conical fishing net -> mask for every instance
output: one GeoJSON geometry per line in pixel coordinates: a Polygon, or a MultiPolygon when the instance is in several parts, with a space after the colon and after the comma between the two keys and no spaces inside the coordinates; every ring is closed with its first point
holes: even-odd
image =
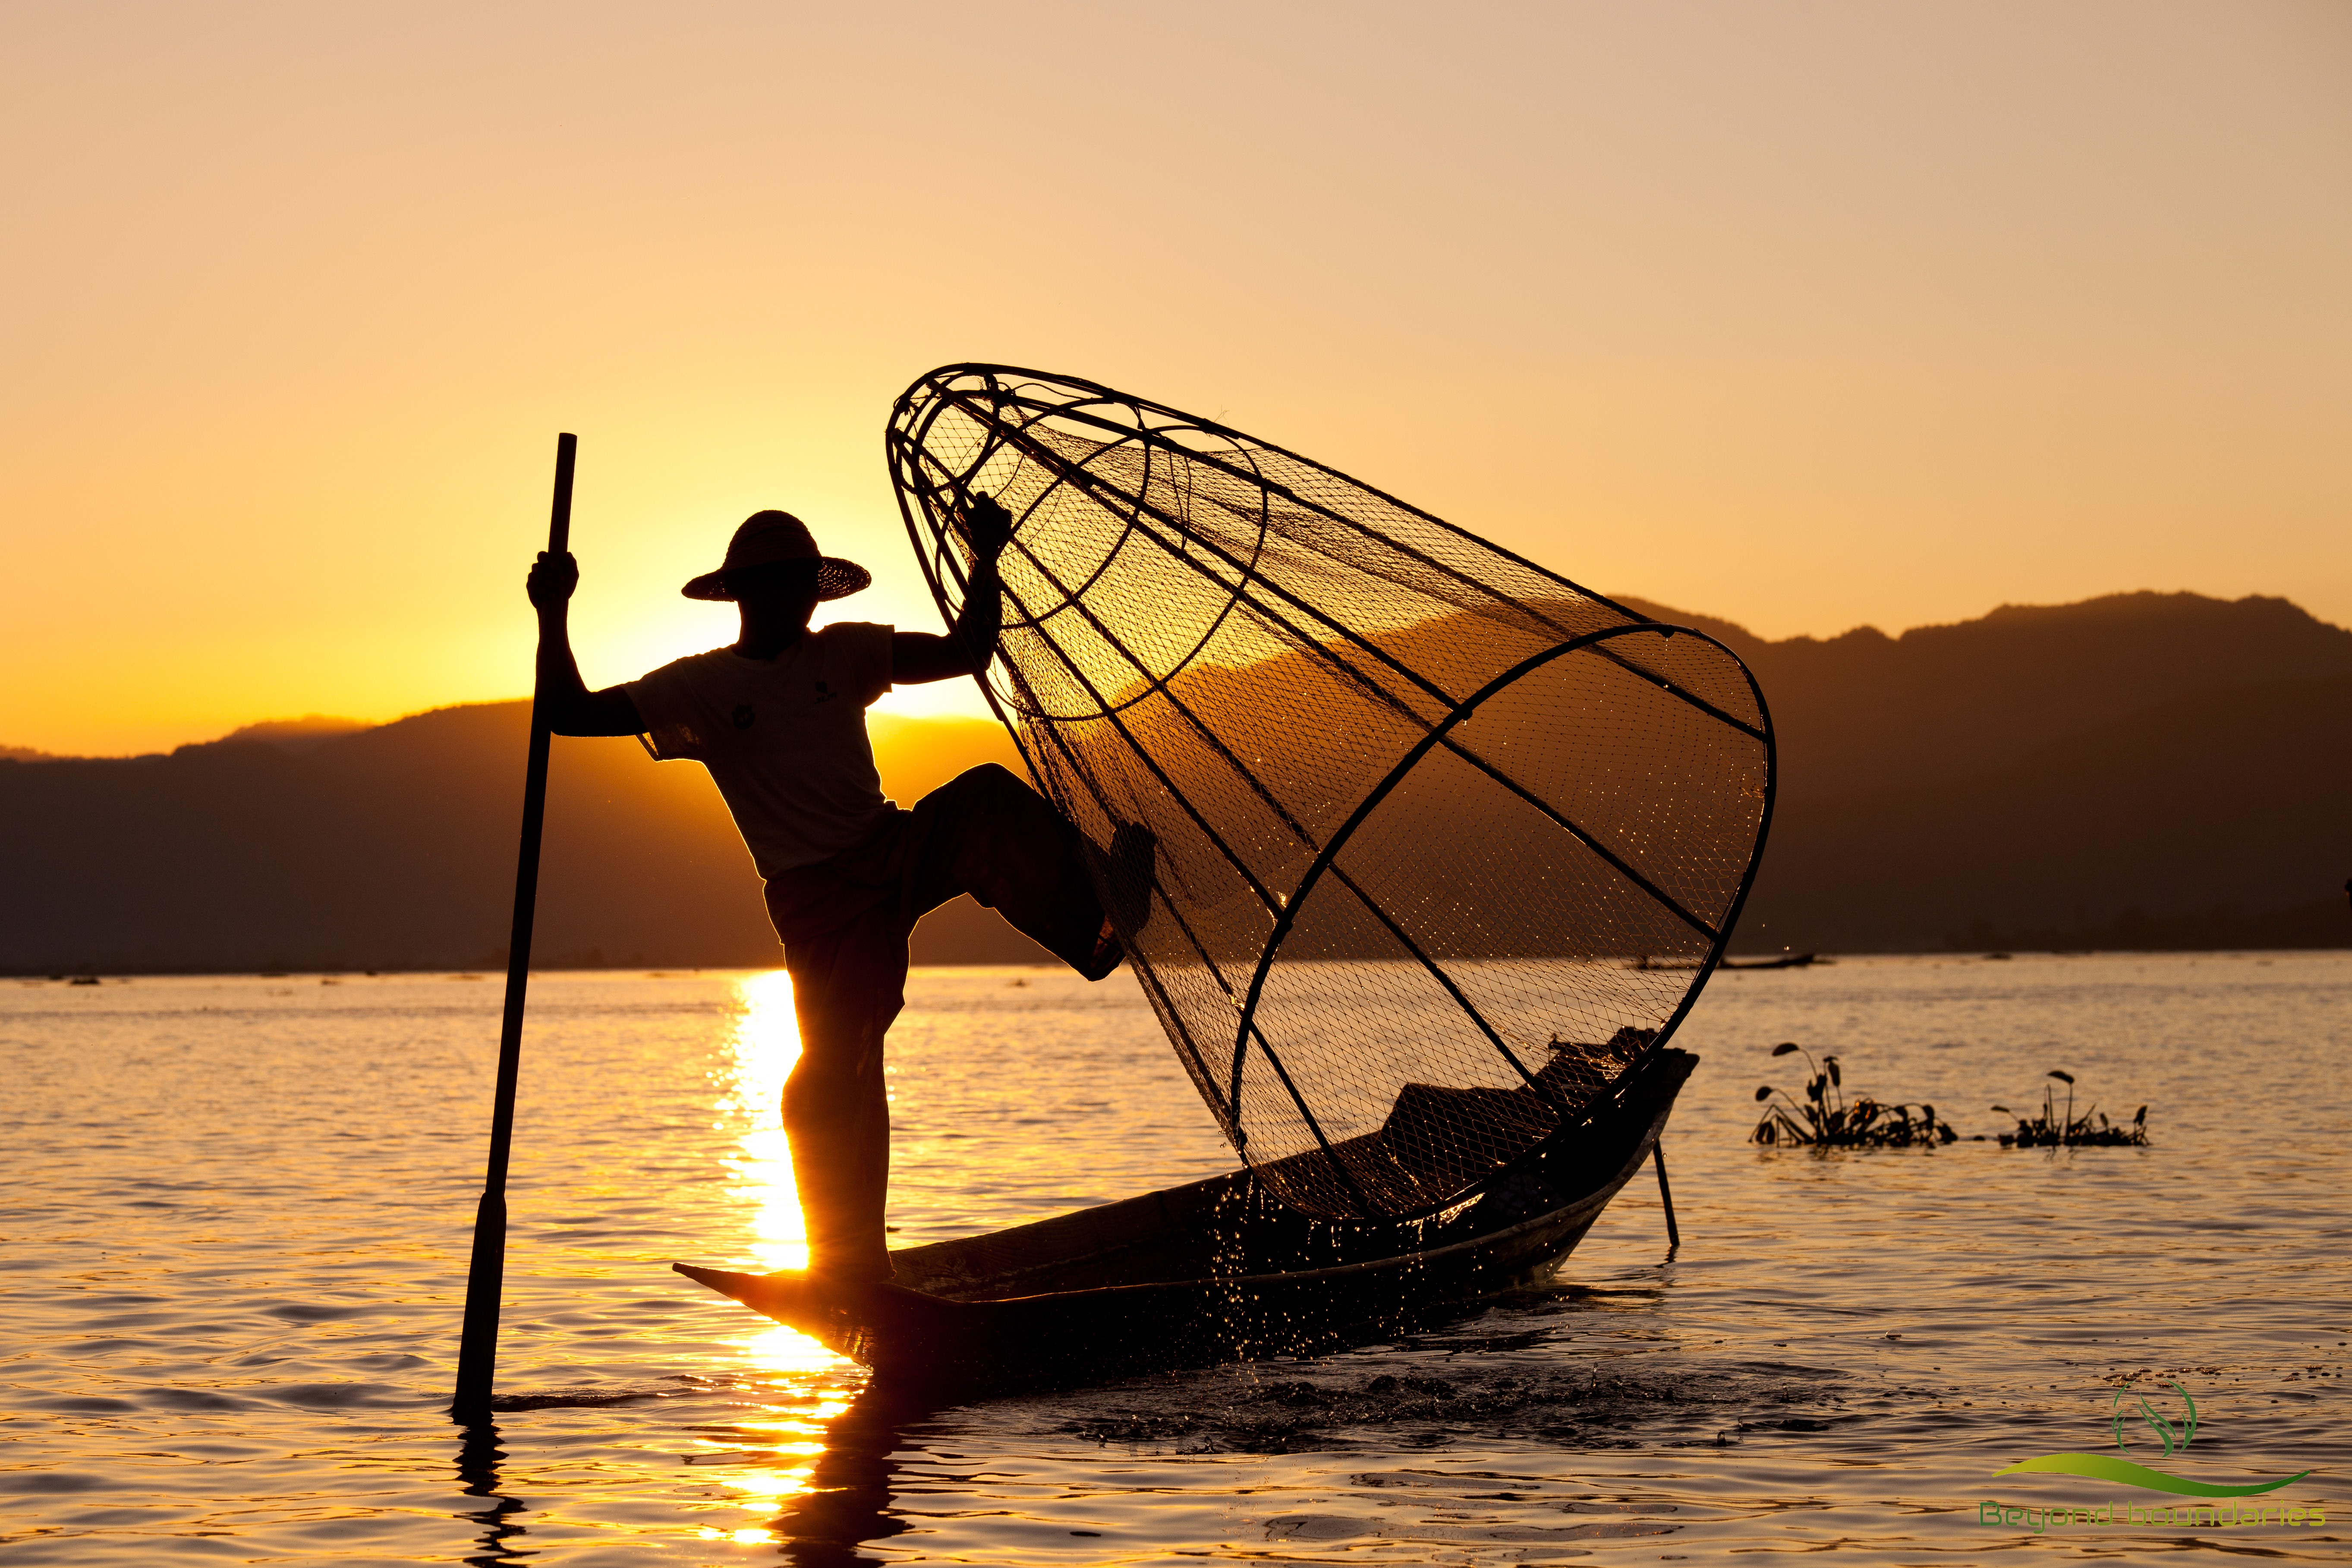
{"type": "Polygon", "coordinates": [[[1699,633],[1656,625],[1344,475],[1223,426],[1085,382],[1001,366],[954,365],[922,378],[897,404],[886,440],[908,532],[944,613],[959,610],[971,560],[956,518],[965,494],[992,494],[1017,521],[1005,556],[1003,655],[984,681],[1038,783],[1095,846],[1095,872],[1140,983],[1208,1107],[1262,1181],[1297,1208],[1331,1218],[1411,1218],[1455,1204],[1537,1142],[1598,1112],[1617,1079],[1673,1030],[1720,955],[1759,858],[1774,784],[1771,726],[1755,682],[1730,651],[1699,633]]]}

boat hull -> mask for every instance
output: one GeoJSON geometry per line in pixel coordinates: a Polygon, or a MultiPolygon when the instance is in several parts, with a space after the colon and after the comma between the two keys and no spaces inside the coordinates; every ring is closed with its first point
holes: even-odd
{"type": "Polygon", "coordinates": [[[1251,1232],[1280,1229],[1285,1219],[1255,1202],[1244,1173],[982,1237],[894,1254],[902,1284],[846,1284],[795,1270],[762,1275],[676,1263],[676,1270],[873,1368],[879,1378],[943,1393],[994,1392],[1323,1350],[1373,1341],[1456,1314],[1482,1299],[1532,1282],[1575,1247],[1649,1154],[1696,1058],[1672,1049],[1655,1053],[1601,1115],[1547,1144],[1463,1213],[1423,1226],[1298,1232],[1270,1247],[1286,1267],[1248,1272],[1251,1232]],[[1180,1268],[1187,1252],[1226,1263],[1190,1278],[1150,1279],[1156,1268],[1180,1268]],[[1297,1267],[1321,1253],[1341,1259],[1322,1267],[1297,1267]],[[1059,1278],[1076,1288],[1025,1289],[1059,1278]]]}

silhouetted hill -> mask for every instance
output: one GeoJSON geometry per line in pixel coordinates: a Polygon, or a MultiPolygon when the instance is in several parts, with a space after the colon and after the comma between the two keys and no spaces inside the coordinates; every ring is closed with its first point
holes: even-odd
{"type": "Polygon", "coordinates": [[[299,719],[265,721],[243,726],[222,738],[224,742],[249,741],[268,742],[286,751],[306,751],[338,737],[375,727],[365,721],[343,717],[312,714],[299,719]]]}
{"type": "MultiPolygon", "coordinates": [[[[265,741],[228,740],[143,758],[0,763],[0,966],[16,971],[485,967],[501,962],[510,910],[528,705],[514,702],[446,709],[289,749],[265,741]]],[[[559,739],[554,745],[535,955],[550,966],[605,963],[660,965],[769,965],[781,961],[749,856],[702,768],[690,763],[653,764],[634,740],[559,739]]],[[[978,761],[1018,762],[999,727],[971,721],[908,721],[877,714],[874,731],[887,789],[908,800],[978,761]]],[[[938,911],[916,935],[920,962],[1027,961],[1044,955],[990,912],[964,901],[938,911]]]]}
{"type": "Polygon", "coordinates": [[[1731,647],[1753,669],[1771,707],[1781,743],[1782,788],[1804,794],[1847,793],[1987,773],[2014,763],[2036,747],[2189,693],[2286,679],[2352,674],[2352,632],[2317,620],[2284,599],[2255,596],[2230,602],[2193,595],[2142,592],[2055,606],[2003,606],[1975,621],[1912,629],[1895,638],[1866,626],[1826,640],[1803,637],[1769,643],[1730,623],[1630,598],[1619,601],[1652,617],[1704,630],[1731,647]]]}
{"type": "Polygon", "coordinates": [[[2352,867],[2352,813],[2344,809],[2352,635],[2279,598],[2133,593],[2058,606],[2004,606],[1978,620],[1886,636],[1874,628],[1769,643],[1731,623],[1630,599],[1640,612],[1709,632],[1741,654],[1767,692],[1781,747],[1781,785],[1769,849],[1740,931],[1743,948],[1904,951],[1950,945],[2110,946],[2352,945],[2341,886],[2352,867]]]}
{"type": "Polygon", "coordinates": [[[2052,742],[1990,773],[1843,795],[1794,791],[1783,800],[1743,929],[1746,946],[1850,951],[1953,947],[2137,947],[2352,945],[2352,919],[2340,889],[2352,862],[2352,675],[2200,690],[2052,742]]]}
{"type": "MultiPolygon", "coordinates": [[[[2352,945],[2341,887],[2352,866],[2352,636],[2276,599],[2132,594],[2057,607],[2008,608],[1958,626],[1765,642],[1727,623],[1629,600],[1645,614],[1710,631],[1751,662],[1771,704],[1783,747],[1782,787],[1766,862],[1740,930],[1742,950],[1916,950],[1946,946],[2352,945]]],[[[489,967],[506,942],[527,712],[520,702],[449,709],[342,733],[329,721],[264,726],[165,756],[100,760],[0,756],[0,970],[489,967]]],[[[624,739],[555,742],[537,952],[546,964],[768,965],[779,960],[749,858],[702,768],[654,763],[624,739]]],[[[874,716],[884,787],[904,803],[978,762],[1019,763],[994,724],[874,716]]],[[[991,912],[959,900],[916,932],[918,962],[1045,961],[991,912]]]]}

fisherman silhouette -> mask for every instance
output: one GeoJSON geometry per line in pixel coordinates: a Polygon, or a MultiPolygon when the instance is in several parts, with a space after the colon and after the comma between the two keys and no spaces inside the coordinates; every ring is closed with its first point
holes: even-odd
{"type": "MultiPolygon", "coordinates": [[[[864,709],[893,687],[980,674],[994,654],[1002,613],[997,562],[1012,533],[1012,519],[992,499],[975,494],[959,520],[973,555],[969,595],[947,637],[851,621],[809,627],[815,605],[866,588],[871,574],[851,562],[821,554],[807,527],[788,512],[761,510],[736,530],[720,567],[685,584],[686,597],[735,602],[741,632],[733,645],[678,659],[633,682],[592,692],[583,684],[568,639],[568,605],[580,576],[572,555],[541,553],[527,589],[540,617],[539,703],[555,734],[646,735],[657,758],[699,760],[709,770],[766,883],[765,900],[792,977],[803,1052],[783,1089],[783,1116],[807,1231],[812,1271],[851,1283],[891,1277],[883,1226],[889,1157],[883,1042],[904,1001],[908,934],[920,916],[962,892],[992,908],[1090,981],[1106,977],[1124,958],[1119,931],[1132,934],[1149,916],[1148,903],[1108,914],[1096,894],[1085,858],[1097,851],[1043,797],[1006,769],[991,763],[964,772],[905,811],[882,795],[866,731],[864,709]]],[[[1106,853],[1130,871],[1114,883],[1148,889],[1154,842],[1146,829],[1120,829],[1106,853]]]]}

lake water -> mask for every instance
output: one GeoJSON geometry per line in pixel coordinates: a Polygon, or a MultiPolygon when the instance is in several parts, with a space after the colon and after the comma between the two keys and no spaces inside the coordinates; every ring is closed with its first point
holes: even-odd
{"type": "MultiPolygon", "coordinates": [[[[849,1363],[667,1271],[669,1258],[785,1268],[799,1253],[776,1092],[796,1046],[782,973],[541,975],[525,1049],[497,1427],[467,1436],[445,1417],[489,1104],[499,1000],[498,977],[194,978],[0,985],[0,1562],[22,1563],[1105,1563],[1220,1559],[1344,1563],[1718,1561],[1743,1552],[1831,1552],[1852,1563],[1969,1563],[1997,1550],[2127,1560],[2188,1548],[2340,1560],[2352,1506],[2352,1280],[2345,1204],[2352,1186],[2352,953],[1864,960],[1717,978],[1678,1039],[1703,1058],[1665,1139],[1684,1245],[1669,1258],[1654,1183],[1637,1180],[1546,1289],[1405,1343],[938,1411],[892,1405],[849,1363]],[[1933,1103],[1965,1133],[2000,1131],[2061,1067],[2113,1114],[2149,1105],[2150,1149],[2008,1152],[1992,1143],[1822,1156],[1748,1144],[1757,1084],[1801,1082],[1768,1047],[1784,1038],[1841,1054],[1849,1091],[1933,1103]],[[2168,1462],[2143,1426],[2132,1456],[2214,1482],[2311,1476],[2261,1500],[2327,1521],[2203,1527],[2160,1493],[1996,1469],[2053,1450],[2114,1451],[2110,1408],[2126,1380],[2168,1415],[2196,1399],[2194,1445],[2168,1462]],[[2098,1525],[2065,1510],[2126,1502],[2160,1516],[2098,1525]]],[[[898,1243],[962,1235],[1210,1174],[1231,1160],[1129,979],[1092,986],[1047,970],[919,971],[893,1043],[898,1243]]]]}

